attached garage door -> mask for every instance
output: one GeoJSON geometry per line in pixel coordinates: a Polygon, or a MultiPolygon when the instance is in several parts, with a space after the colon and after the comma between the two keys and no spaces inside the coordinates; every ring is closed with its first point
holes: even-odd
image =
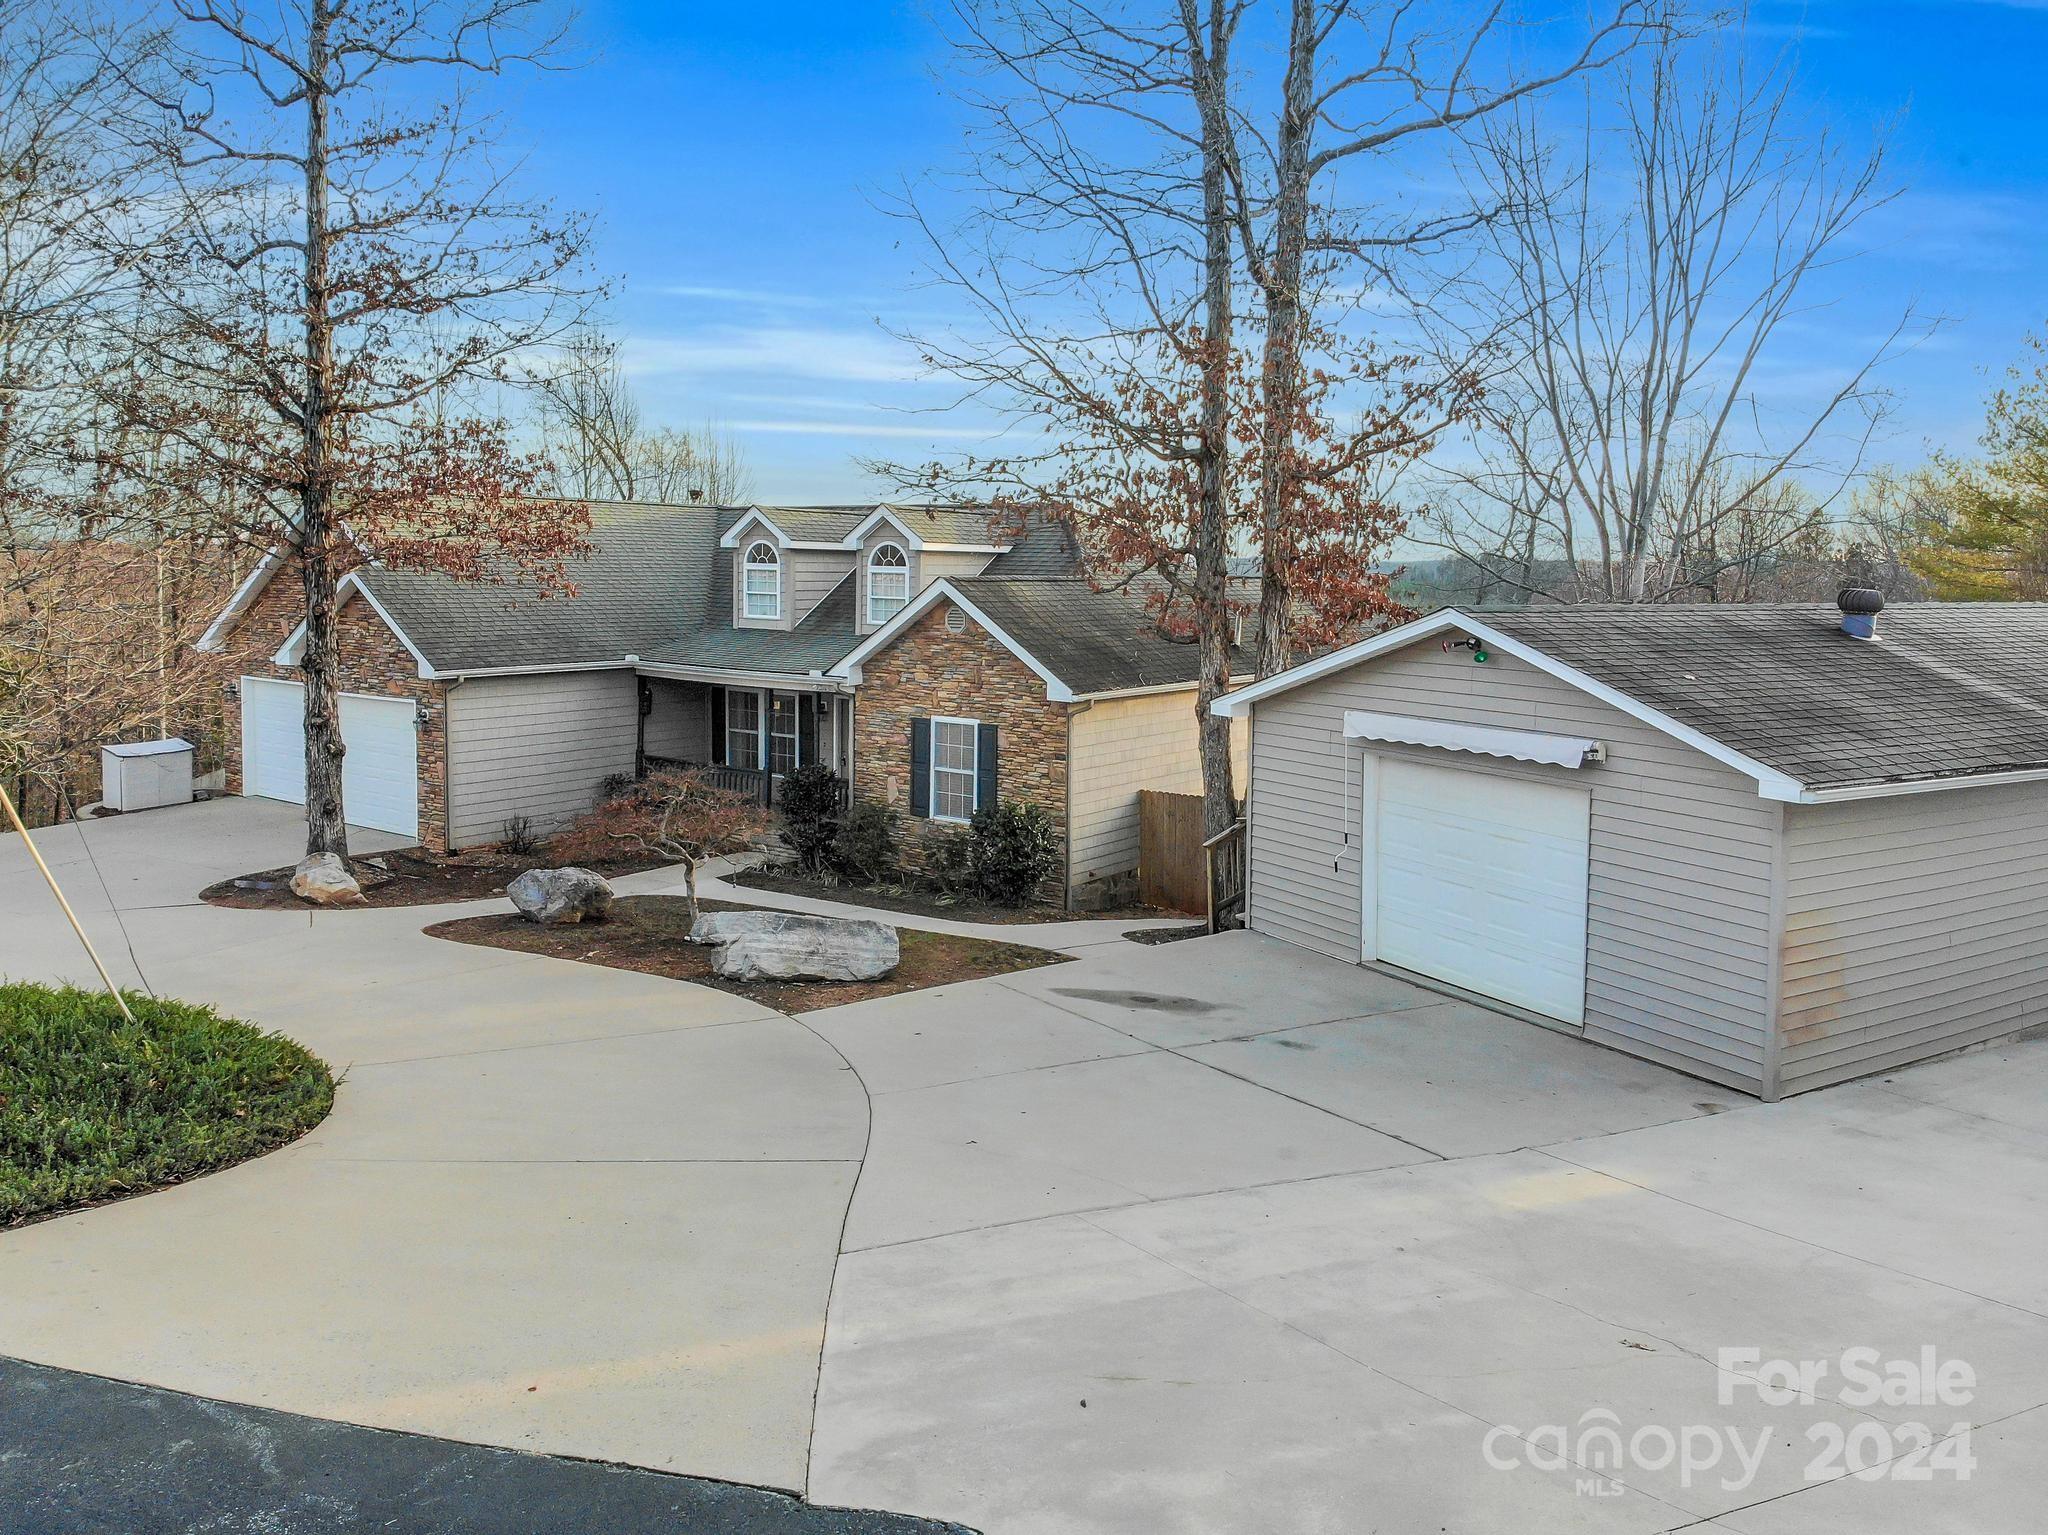
{"type": "MultiPolygon", "coordinates": [[[[412,700],[343,694],[339,706],[346,753],[343,764],[344,809],[349,823],[411,837],[418,834],[415,704],[412,700]]],[[[299,684],[245,676],[241,679],[244,793],[303,804],[305,799],[303,687],[299,684]]]]}
{"type": "Polygon", "coordinates": [[[1366,959],[1375,958],[1574,1025],[1583,1025],[1590,803],[1588,792],[1467,770],[1421,765],[1390,757],[1377,759],[1377,792],[1367,803],[1366,959]]]}

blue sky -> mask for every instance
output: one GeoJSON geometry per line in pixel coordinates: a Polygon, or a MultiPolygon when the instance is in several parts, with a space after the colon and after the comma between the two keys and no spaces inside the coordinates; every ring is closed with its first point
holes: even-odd
{"type": "MultiPolygon", "coordinates": [[[[587,0],[580,29],[588,63],[517,87],[508,124],[536,189],[600,214],[599,261],[620,283],[611,314],[650,417],[679,424],[720,421],[743,441],[761,499],[856,499],[879,489],[854,466],[855,455],[917,459],[983,441],[990,421],[980,412],[931,412],[948,397],[883,329],[929,319],[942,299],[916,284],[916,247],[877,203],[960,152],[960,118],[932,76],[944,60],[919,7],[798,0],[759,6],[587,0]]],[[[1905,192],[1870,229],[1852,284],[1779,359],[1794,384],[1809,345],[1817,377],[1909,303],[1948,322],[1886,374],[1900,401],[1883,456],[1916,462],[1931,443],[1967,448],[1977,431],[1988,377],[2018,355],[2021,335],[2048,322],[2048,95],[2038,83],[2048,55],[2048,0],[1762,0],[1756,19],[1775,39],[1798,36],[1803,97],[1855,139],[1892,119],[1893,169],[1905,192]]]]}

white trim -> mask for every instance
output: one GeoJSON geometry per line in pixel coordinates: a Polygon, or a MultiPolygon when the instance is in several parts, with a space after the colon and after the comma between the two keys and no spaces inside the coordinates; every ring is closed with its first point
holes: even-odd
{"type": "Polygon", "coordinates": [[[222,648],[229,628],[245,614],[286,558],[286,551],[273,545],[265,553],[196,643],[194,648],[201,652],[213,652],[222,648]]]}
{"type": "Polygon", "coordinates": [[[789,536],[758,507],[753,507],[720,539],[720,547],[726,549],[738,549],[749,526],[757,521],[767,530],[774,540],[786,547],[793,543],[789,536]]]}
{"type": "MultiPolygon", "coordinates": [[[[816,673],[791,674],[693,666],[681,663],[642,662],[632,664],[641,675],[667,680],[699,681],[730,686],[759,687],[765,683],[776,690],[819,693],[842,696],[849,691],[842,681],[816,673]]],[[[572,668],[547,667],[534,669],[542,671],[567,670],[572,668]]],[[[627,663],[603,663],[607,666],[627,663]]]]}
{"type": "Polygon", "coordinates": [[[970,825],[974,812],[978,813],[980,720],[954,716],[932,716],[929,721],[930,729],[927,796],[928,804],[927,819],[949,824],[970,825]],[[969,796],[972,809],[967,817],[940,814],[936,808],[938,801],[938,777],[942,771],[953,777],[960,777],[961,769],[941,769],[938,764],[938,727],[942,724],[964,725],[968,728],[973,750],[973,763],[967,774],[970,780],[969,796]]]}
{"type": "Polygon", "coordinates": [[[910,602],[912,596],[911,581],[910,551],[893,539],[884,539],[860,562],[864,576],[863,589],[865,623],[877,627],[885,623],[910,602]],[[903,591],[899,607],[880,618],[875,613],[875,578],[879,572],[901,575],[903,591]],[[885,550],[895,551],[901,561],[901,565],[878,565],[878,557],[885,550]]]}
{"type": "MultiPolygon", "coordinates": [[[[335,605],[337,616],[350,594],[360,595],[390,631],[413,657],[417,666],[417,675],[424,680],[437,680],[442,677],[391,615],[358,578],[358,573],[350,572],[336,587],[335,605]]],[[[302,620],[271,659],[274,665],[301,666],[307,626],[306,621],[302,620]]],[[[557,668],[537,668],[533,670],[552,670],[557,668]]]]}
{"type": "Polygon", "coordinates": [[[1360,859],[1360,963],[1377,963],[1377,836],[1379,820],[1379,754],[1365,751],[1360,753],[1360,789],[1358,813],[1358,847],[1360,859]]]}
{"type": "Polygon", "coordinates": [[[1370,741],[1438,748],[1576,769],[1603,756],[1602,743],[1591,739],[1367,711],[1347,710],[1344,714],[1344,733],[1347,741],[1370,741]]]}
{"type": "Polygon", "coordinates": [[[785,566],[783,552],[766,539],[748,540],[740,558],[741,580],[739,614],[740,620],[754,622],[780,622],[783,615],[784,578],[785,566]],[[773,570],[775,578],[773,594],[775,611],[768,613],[751,612],[751,601],[756,594],[751,590],[751,574],[758,570],[773,570]],[[772,562],[763,564],[753,558],[755,551],[764,548],[771,550],[774,556],[772,562]]]}
{"type": "Polygon", "coordinates": [[[857,549],[877,524],[886,520],[907,543],[911,551],[920,552],[927,546],[917,533],[886,505],[878,507],[859,523],[842,542],[844,547],[857,549]]]}
{"type": "Polygon", "coordinates": [[[500,667],[478,667],[432,673],[429,680],[457,681],[472,678],[538,675],[636,669],[636,663],[629,658],[616,661],[573,663],[555,663],[500,667]]]}
{"type": "Polygon", "coordinates": [[[1232,719],[1247,714],[1253,704],[1448,629],[1458,628],[1647,724],[1756,781],[1763,799],[1797,802],[1810,791],[1797,780],[1735,750],[1596,679],[1456,609],[1446,609],[1257,682],[1212,704],[1213,713],[1232,719]]]}
{"type": "Polygon", "coordinates": [[[998,642],[1045,683],[1048,702],[1075,703],[1077,695],[1033,655],[998,626],[952,583],[952,579],[942,577],[927,585],[912,601],[883,627],[874,632],[831,669],[830,675],[843,678],[858,686],[861,681],[861,663],[898,637],[908,626],[940,600],[951,600],[998,642]]]}
{"type": "Polygon", "coordinates": [[[1885,782],[1807,790],[1789,803],[1820,805],[1957,789],[2048,781],[2048,767],[1885,782]]]}
{"type": "Polygon", "coordinates": [[[887,521],[907,541],[911,552],[982,553],[993,555],[1008,552],[1014,543],[954,543],[930,541],[923,538],[889,505],[879,505],[837,546],[857,550],[880,522],[887,521]]]}
{"type": "Polygon", "coordinates": [[[1198,680],[1097,691],[1076,695],[1076,702],[1110,701],[1119,699],[1161,695],[1194,690],[1200,686],[1198,680]]]}

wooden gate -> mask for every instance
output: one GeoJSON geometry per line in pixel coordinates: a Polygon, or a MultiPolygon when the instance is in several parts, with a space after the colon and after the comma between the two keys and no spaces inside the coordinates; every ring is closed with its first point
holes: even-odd
{"type": "Polygon", "coordinates": [[[1140,831],[1139,879],[1141,903],[1169,910],[1204,914],[1207,906],[1207,857],[1204,850],[1204,803],[1201,795],[1142,790],[1138,792],[1140,831]]]}

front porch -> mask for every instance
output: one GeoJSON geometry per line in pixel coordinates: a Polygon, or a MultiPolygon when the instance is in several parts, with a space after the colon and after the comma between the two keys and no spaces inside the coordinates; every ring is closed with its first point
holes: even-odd
{"type": "Polygon", "coordinates": [[[640,675],[639,769],[668,764],[707,769],[725,787],[757,796],[764,805],[776,803],[782,778],[799,767],[821,762],[848,784],[852,775],[853,698],[830,683],[768,687],[640,675]]]}

